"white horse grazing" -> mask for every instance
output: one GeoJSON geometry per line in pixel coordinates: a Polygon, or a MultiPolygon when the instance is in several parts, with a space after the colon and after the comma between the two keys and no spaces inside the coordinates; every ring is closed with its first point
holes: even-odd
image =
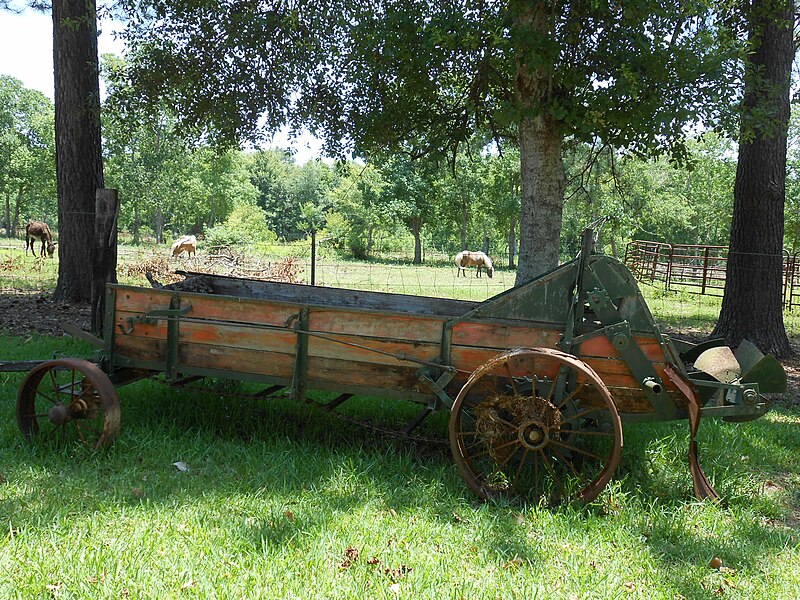
{"type": "Polygon", "coordinates": [[[193,235],[187,235],[179,238],[172,244],[171,251],[172,256],[175,257],[179,256],[185,250],[190,258],[196,254],[196,237],[193,235]]]}
{"type": "Polygon", "coordinates": [[[456,257],[455,261],[458,268],[457,278],[463,270],[465,278],[466,276],[466,267],[477,266],[476,277],[481,277],[481,271],[484,267],[490,279],[492,278],[494,269],[491,259],[485,253],[481,252],[461,251],[456,257]]]}

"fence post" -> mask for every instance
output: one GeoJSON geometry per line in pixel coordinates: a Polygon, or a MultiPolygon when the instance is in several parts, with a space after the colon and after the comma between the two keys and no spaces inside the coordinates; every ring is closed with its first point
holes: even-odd
{"type": "Polygon", "coordinates": [[[674,247],[672,244],[668,244],[668,249],[669,249],[667,269],[666,280],[666,284],[665,288],[667,291],[671,291],[671,280],[672,272],[674,257],[674,247]]]}
{"type": "Polygon", "coordinates": [[[704,263],[703,268],[702,281],[701,294],[706,294],[706,283],[708,268],[709,256],[710,248],[706,245],[704,253],[704,263]]]}
{"type": "Polygon", "coordinates": [[[311,234],[311,285],[314,286],[315,285],[316,261],[316,231],[312,229],[311,234]]]}
{"type": "Polygon", "coordinates": [[[98,188],[96,192],[95,205],[95,217],[93,242],[93,271],[91,301],[91,325],[93,333],[101,333],[104,325],[105,305],[105,283],[117,283],[116,271],[117,259],[117,221],[120,207],[117,189],[98,188]]]}

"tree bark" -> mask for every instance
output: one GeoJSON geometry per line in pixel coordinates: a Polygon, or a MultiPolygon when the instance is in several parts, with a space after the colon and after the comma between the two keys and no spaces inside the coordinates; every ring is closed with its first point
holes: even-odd
{"type": "Polygon", "coordinates": [[[467,250],[467,241],[466,243],[467,236],[468,214],[468,207],[466,201],[462,200],[461,205],[461,218],[460,235],[461,251],[467,250]]]}
{"type": "Polygon", "coordinates": [[[509,268],[514,270],[515,266],[516,246],[516,232],[517,218],[511,218],[510,221],[508,235],[509,259],[509,268]]]}
{"type": "Polygon", "coordinates": [[[418,217],[411,219],[410,228],[414,237],[414,253],[413,264],[422,264],[422,258],[421,234],[422,224],[422,219],[418,217]]]}
{"type": "Polygon", "coordinates": [[[159,206],[156,210],[155,219],[155,236],[157,244],[164,244],[164,225],[165,227],[164,217],[162,209],[159,206]]]}
{"type": "Polygon", "coordinates": [[[11,231],[13,236],[17,236],[20,229],[19,218],[22,202],[24,191],[24,187],[20,185],[15,203],[14,212],[10,224],[11,231]]]}
{"type": "MultiPolygon", "coordinates": [[[[546,108],[552,94],[551,82],[546,70],[542,65],[529,66],[526,61],[531,49],[524,42],[517,50],[517,70],[515,82],[515,98],[521,114],[519,126],[521,183],[521,208],[519,262],[515,286],[519,286],[558,266],[566,176],[562,156],[563,135],[558,121],[547,115],[546,108]],[[543,108],[539,114],[532,113],[534,102],[543,108]]],[[[547,2],[524,4],[516,18],[517,24],[526,35],[520,37],[529,43],[535,37],[546,41],[550,36],[547,2]]]]}
{"type": "Polygon", "coordinates": [[[5,219],[6,237],[11,238],[12,236],[11,218],[10,203],[10,192],[6,190],[5,199],[5,219]]]}
{"type": "Polygon", "coordinates": [[[711,337],[723,337],[730,346],[736,346],[744,339],[749,339],[765,352],[782,358],[792,353],[785,331],[782,308],[782,277],[787,134],[790,111],[789,98],[791,68],[793,56],[792,23],[792,3],[785,0],[774,2],[761,2],[753,0],[750,14],[750,42],[755,51],[745,65],[745,88],[738,160],[734,192],[734,205],[725,289],[719,321],[711,337]]]}
{"type": "Polygon", "coordinates": [[[562,156],[562,138],[557,123],[550,119],[541,116],[533,119],[523,118],[520,124],[520,156],[522,181],[519,260],[515,286],[519,286],[558,266],[564,195],[566,180],[562,156]]]}
{"type": "Polygon", "coordinates": [[[54,301],[71,303],[92,300],[93,245],[90,241],[94,235],[96,189],[104,187],[101,147],[96,15],[96,0],[54,0],[52,8],[54,44],[56,153],[58,198],[59,262],[58,282],[54,295],[54,301]]]}

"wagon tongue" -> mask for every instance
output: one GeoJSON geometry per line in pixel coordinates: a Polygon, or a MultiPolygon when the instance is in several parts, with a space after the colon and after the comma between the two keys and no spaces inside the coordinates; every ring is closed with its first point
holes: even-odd
{"type": "Polygon", "coordinates": [[[726,346],[715,347],[705,350],[694,362],[694,367],[710,375],[720,382],[731,383],[738,381],[742,383],[758,383],[760,393],[783,393],[786,389],[787,381],[785,372],[781,364],[772,356],[764,355],[751,341],[743,340],[735,352],[726,346]]]}

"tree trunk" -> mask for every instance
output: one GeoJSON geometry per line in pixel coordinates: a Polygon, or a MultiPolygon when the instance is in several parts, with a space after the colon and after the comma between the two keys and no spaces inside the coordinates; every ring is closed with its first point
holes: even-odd
{"type": "Polygon", "coordinates": [[[5,199],[5,219],[6,237],[11,238],[12,236],[11,218],[10,205],[10,192],[6,190],[5,199]]]}
{"type": "Polygon", "coordinates": [[[20,212],[24,191],[22,184],[18,190],[18,192],[14,208],[14,212],[10,224],[11,231],[13,236],[17,235],[20,229],[19,218],[20,212]]]}
{"type": "Polygon", "coordinates": [[[163,213],[160,207],[156,208],[155,223],[155,236],[157,244],[164,244],[164,226],[165,226],[163,213]]]}
{"type": "Polygon", "coordinates": [[[140,231],[141,223],[139,214],[138,203],[134,207],[134,217],[132,227],[133,243],[136,245],[140,244],[141,241],[140,236],[140,231]]]}
{"type": "Polygon", "coordinates": [[[414,253],[413,264],[422,264],[422,259],[421,232],[422,226],[422,219],[418,217],[411,219],[410,227],[414,238],[414,253]]]}
{"type": "Polygon", "coordinates": [[[516,246],[516,228],[517,222],[516,218],[511,218],[509,226],[508,238],[509,256],[509,268],[514,270],[515,266],[516,246]]]}
{"type": "MultiPolygon", "coordinates": [[[[528,65],[526,61],[531,52],[524,42],[517,50],[517,70],[515,84],[515,98],[522,115],[519,125],[521,184],[521,208],[519,262],[515,284],[519,286],[558,266],[566,176],[562,156],[563,135],[558,122],[544,112],[535,116],[530,112],[534,100],[546,108],[553,91],[546,67],[542,65],[528,65]]],[[[529,34],[524,37],[528,45],[534,36],[546,41],[551,35],[548,19],[548,2],[524,4],[516,19],[518,26],[529,34]]]]}
{"type": "Polygon", "coordinates": [[[764,352],[780,357],[791,355],[791,350],[784,327],[782,308],[782,250],[784,227],[785,184],[790,77],[793,56],[792,23],[792,3],[782,0],[767,8],[755,0],[751,6],[749,39],[755,51],[745,65],[745,88],[741,135],[734,192],[734,205],[725,291],[719,321],[711,337],[723,337],[729,345],[736,346],[744,339],[749,339],[764,352]]]}
{"type": "Polygon", "coordinates": [[[369,257],[372,253],[373,246],[374,224],[370,223],[367,230],[367,238],[366,253],[369,257]]]}
{"type": "Polygon", "coordinates": [[[464,201],[462,201],[461,206],[461,222],[460,233],[461,251],[467,250],[467,241],[468,209],[467,203],[464,201]]]}
{"type": "Polygon", "coordinates": [[[92,296],[93,244],[89,242],[94,236],[96,189],[104,187],[101,147],[96,15],[96,0],[54,0],[52,8],[54,45],[56,153],[58,195],[59,273],[54,298],[57,302],[71,302],[90,301],[92,296]]]}
{"type": "Polygon", "coordinates": [[[556,122],[544,117],[525,118],[520,122],[520,155],[522,182],[519,261],[515,286],[519,286],[558,266],[564,194],[566,178],[561,154],[562,138],[556,122]]]}

